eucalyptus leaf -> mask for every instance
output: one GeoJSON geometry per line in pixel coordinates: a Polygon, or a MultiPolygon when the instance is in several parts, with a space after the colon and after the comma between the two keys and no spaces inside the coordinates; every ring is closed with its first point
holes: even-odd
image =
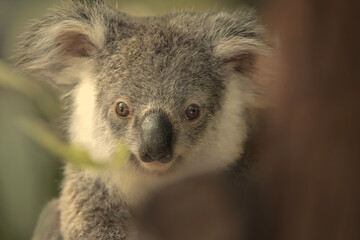
{"type": "Polygon", "coordinates": [[[35,103],[39,108],[43,114],[49,118],[55,115],[58,111],[58,102],[51,92],[43,86],[37,81],[25,78],[19,74],[14,72],[10,66],[4,61],[0,60],[0,87],[6,89],[14,91],[23,95],[35,102],[35,103]]]}
{"type": "Polygon", "coordinates": [[[70,163],[76,166],[81,167],[88,167],[100,169],[103,169],[111,167],[119,167],[123,166],[126,162],[129,156],[129,151],[125,143],[119,143],[116,154],[112,160],[108,162],[104,163],[99,163],[93,160],[90,155],[87,151],[77,146],[69,144],[61,140],[54,135],[47,127],[45,123],[39,120],[29,119],[19,119],[19,125],[26,135],[50,152],[70,163]]]}

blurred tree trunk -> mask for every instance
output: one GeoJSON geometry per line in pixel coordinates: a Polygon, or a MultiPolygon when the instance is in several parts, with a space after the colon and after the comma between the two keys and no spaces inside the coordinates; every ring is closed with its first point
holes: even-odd
{"type": "Polygon", "coordinates": [[[324,1],[302,0],[276,0],[271,7],[270,14],[271,24],[278,33],[281,44],[282,68],[280,78],[284,88],[279,107],[272,113],[268,138],[277,141],[265,151],[260,163],[261,169],[260,173],[267,198],[264,202],[265,215],[261,239],[305,240],[360,239],[360,85],[360,33],[359,29],[360,17],[360,2],[355,0],[332,0],[324,1]]]}

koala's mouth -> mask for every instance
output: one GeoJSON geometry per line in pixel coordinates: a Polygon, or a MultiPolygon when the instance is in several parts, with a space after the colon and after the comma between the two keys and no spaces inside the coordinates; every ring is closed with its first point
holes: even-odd
{"type": "Polygon", "coordinates": [[[143,172],[151,174],[163,174],[172,172],[176,165],[181,161],[182,157],[180,156],[177,157],[167,163],[163,163],[155,160],[156,161],[148,162],[144,162],[137,158],[135,154],[131,153],[129,160],[133,166],[134,167],[143,172]]]}
{"type": "Polygon", "coordinates": [[[170,168],[173,163],[173,162],[166,163],[162,163],[158,161],[153,161],[148,163],[142,162],[140,163],[142,167],[149,171],[154,172],[165,172],[170,168]]]}

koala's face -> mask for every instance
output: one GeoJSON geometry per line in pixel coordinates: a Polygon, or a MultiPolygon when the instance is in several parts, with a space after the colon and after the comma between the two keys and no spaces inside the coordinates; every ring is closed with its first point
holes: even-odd
{"type": "Polygon", "coordinates": [[[31,26],[20,47],[17,68],[39,78],[49,80],[64,91],[65,104],[68,108],[67,129],[70,141],[86,148],[96,160],[109,159],[115,154],[119,141],[126,141],[131,151],[129,166],[151,173],[178,171],[188,172],[203,169],[223,168],[234,162],[242,152],[242,145],[246,137],[246,116],[245,111],[251,101],[253,91],[250,76],[252,61],[265,47],[261,37],[262,29],[251,12],[217,13],[201,14],[187,13],[175,13],[161,17],[136,18],[128,16],[109,7],[101,1],[71,1],[70,6],[59,9],[31,26]]]}
{"type": "Polygon", "coordinates": [[[175,32],[160,25],[154,24],[149,35],[135,36],[117,42],[113,49],[109,50],[109,55],[103,55],[98,58],[97,101],[101,111],[102,117],[108,124],[114,138],[126,141],[131,149],[132,155],[130,160],[135,162],[139,166],[151,170],[163,170],[187,160],[193,151],[199,145],[211,126],[218,111],[222,108],[225,85],[219,70],[221,65],[214,57],[201,39],[195,39],[180,33],[175,32]]]}

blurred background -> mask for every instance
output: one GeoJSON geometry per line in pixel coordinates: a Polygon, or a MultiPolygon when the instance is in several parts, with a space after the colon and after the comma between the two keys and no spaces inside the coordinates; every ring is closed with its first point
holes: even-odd
{"type": "MultiPolygon", "coordinates": [[[[56,95],[46,86],[39,86],[33,82],[18,81],[17,76],[11,76],[11,59],[19,36],[24,30],[29,20],[40,17],[45,14],[47,9],[59,3],[59,0],[0,0],[0,7],[0,132],[0,240],[30,239],[39,214],[45,203],[58,195],[61,178],[61,161],[24,135],[17,126],[17,120],[24,118],[40,118],[51,123],[56,119],[59,107],[56,100],[56,95]],[[37,101],[27,91],[37,94],[37,101]],[[44,104],[46,108],[52,111],[43,112],[44,104]]],[[[255,5],[255,0],[132,0],[115,1],[108,1],[120,10],[135,15],[153,15],[160,14],[177,9],[190,9],[196,11],[201,11],[225,9],[236,9],[255,5]]]]}

